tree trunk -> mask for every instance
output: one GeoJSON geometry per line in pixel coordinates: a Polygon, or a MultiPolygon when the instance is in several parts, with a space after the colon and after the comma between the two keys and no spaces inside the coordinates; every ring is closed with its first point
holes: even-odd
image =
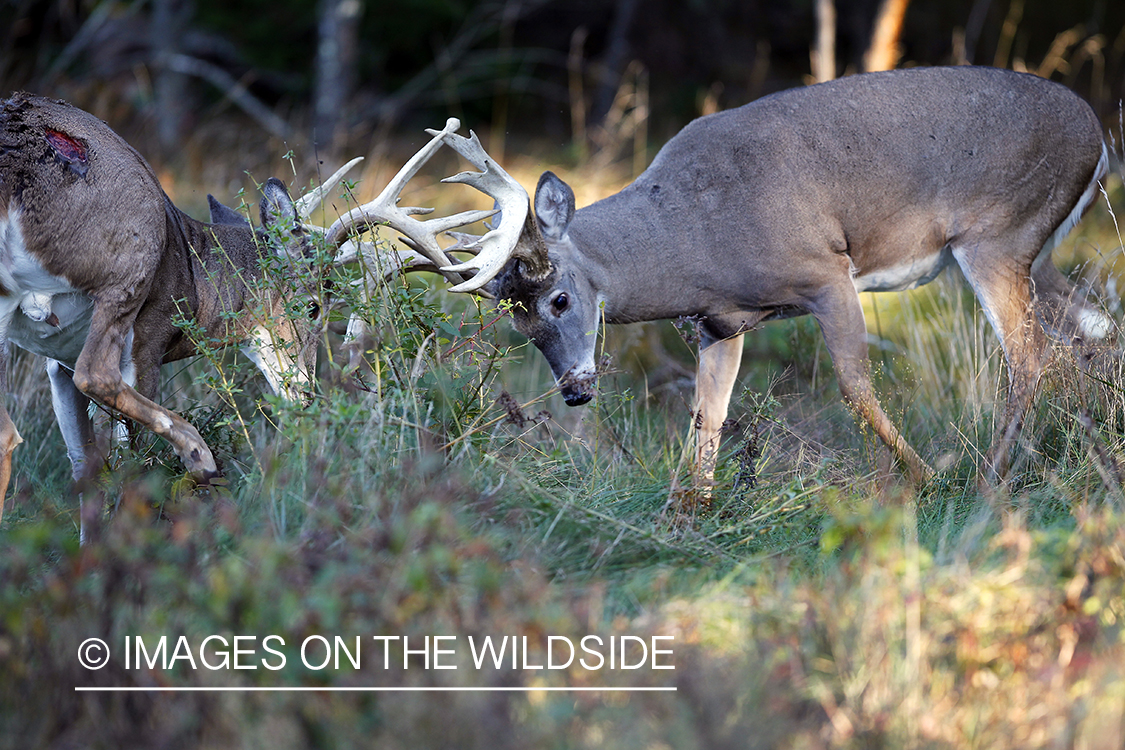
{"type": "Polygon", "coordinates": [[[187,78],[184,74],[174,69],[170,60],[181,53],[181,41],[194,10],[191,0],[153,0],[153,11],[150,34],[153,56],[153,89],[156,111],[158,139],[166,155],[170,155],[181,146],[186,115],[189,110],[187,78]]]}
{"type": "Polygon", "coordinates": [[[321,0],[317,47],[314,140],[322,147],[332,150],[342,135],[341,127],[350,97],[354,89],[359,24],[363,10],[363,0],[321,0]]]}
{"type": "Polygon", "coordinates": [[[901,37],[903,23],[909,0],[883,0],[876,21],[870,45],[864,57],[864,67],[867,72],[889,70],[895,67],[901,55],[899,41],[901,37]]]}
{"type": "Polygon", "coordinates": [[[621,77],[629,52],[628,34],[638,5],[637,0],[617,0],[613,19],[609,34],[601,75],[594,99],[594,104],[591,114],[594,122],[600,122],[610,111],[621,83],[621,77]]]}
{"type": "Polygon", "coordinates": [[[817,0],[816,5],[817,33],[815,50],[813,51],[812,70],[816,83],[834,80],[836,73],[836,59],[835,48],[836,26],[836,10],[833,0],[817,0]]]}

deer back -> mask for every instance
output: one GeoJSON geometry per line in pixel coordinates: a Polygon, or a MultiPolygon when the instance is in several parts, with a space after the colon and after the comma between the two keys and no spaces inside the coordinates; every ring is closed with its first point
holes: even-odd
{"type": "Polygon", "coordinates": [[[19,210],[23,239],[28,249],[51,275],[67,280],[72,287],[94,294],[117,287],[146,287],[151,283],[150,272],[158,263],[166,243],[165,197],[157,179],[144,159],[102,121],[65,103],[19,93],[0,105],[0,199],[5,211],[19,210]],[[144,257],[138,258],[136,251],[118,252],[124,247],[145,247],[144,257]]]}
{"type": "Polygon", "coordinates": [[[980,234],[1017,225],[1036,254],[1086,188],[1101,156],[1102,130],[1091,108],[1069,89],[1034,76],[984,68],[932,68],[863,75],[773,95],[743,107],[694,121],[664,147],[646,172],[620,194],[578,211],[570,230],[585,256],[618,269],[630,266],[636,271],[612,278],[606,314],[630,319],[724,312],[722,307],[757,308],[802,304],[821,281],[818,270],[831,254],[847,254],[858,278],[922,263],[950,243],[970,243],[980,234]],[[652,292],[652,284],[634,284],[638,277],[650,277],[674,292],[639,299],[635,291],[652,292]]]}
{"type": "Polygon", "coordinates": [[[581,403],[590,396],[587,388],[568,389],[564,380],[590,381],[598,320],[614,323],[698,316],[711,340],[731,336],[766,319],[808,312],[812,300],[848,266],[858,290],[907,289],[931,280],[950,259],[951,248],[972,246],[1004,234],[1028,256],[1015,261],[1028,266],[1057,228],[1064,224],[1097,173],[1104,150],[1100,125],[1089,105],[1065,87],[1031,75],[986,68],[959,67],[902,70],[862,75],[767,96],[748,105],[695,120],[667,143],[639,178],[619,193],[573,212],[570,187],[546,174],[535,196],[536,218],[554,270],[544,279],[526,278],[514,261],[498,279],[499,296],[519,302],[515,324],[543,350],[570,403],[581,403]]]}

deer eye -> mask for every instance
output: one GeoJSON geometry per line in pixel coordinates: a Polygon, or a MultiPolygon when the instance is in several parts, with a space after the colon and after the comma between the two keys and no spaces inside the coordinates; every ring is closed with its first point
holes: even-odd
{"type": "Polygon", "coordinates": [[[308,315],[309,319],[314,321],[318,320],[321,311],[318,303],[314,301],[310,303],[308,311],[308,315]]]}
{"type": "Polygon", "coordinates": [[[569,299],[567,293],[560,293],[551,301],[551,305],[555,313],[559,314],[566,310],[569,306],[569,299]]]}

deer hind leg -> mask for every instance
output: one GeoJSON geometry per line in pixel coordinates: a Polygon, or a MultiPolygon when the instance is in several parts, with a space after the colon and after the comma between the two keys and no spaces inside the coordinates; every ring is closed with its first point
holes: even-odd
{"type": "Polygon", "coordinates": [[[60,363],[54,360],[47,360],[46,370],[50,383],[53,409],[67,449],[68,457],[72,466],[72,477],[76,483],[91,478],[98,471],[102,458],[98,451],[92,423],[88,415],[89,398],[75,387],[72,373],[60,363]]]}
{"type": "Polygon", "coordinates": [[[693,429],[696,439],[696,459],[694,475],[694,483],[708,498],[714,481],[714,475],[721,438],[722,426],[725,421],[742,356],[743,334],[710,343],[706,341],[701,343],[696,382],[696,392],[693,411],[693,429]]]}
{"type": "Polygon", "coordinates": [[[1046,249],[1032,267],[1031,276],[1034,286],[1036,311],[1045,329],[1052,338],[1069,345],[1079,346],[1104,340],[1113,333],[1113,321],[1099,309],[1057,269],[1046,249]]]}
{"type": "Polygon", "coordinates": [[[1086,295],[1075,288],[1055,266],[1051,257],[1052,251],[1069,233],[1098,196],[1101,189],[1101,181],[1107,173],[1109,159],[1107,150],[1103,142],[1100,158],[1085,190],[1043,246],[1031,268],[1036,311],[1048,335],[1066,344],[1081,346],[1105,339],[1114,333],[1115,325],[1111,319],[1089,301],[1086,295]]]}
{"type": "Polygon", "coordinates": [[[195,428],[180,416],[160,406],[144,396],[127,383],[122,373],[122,358],[134,316],[120,316],[111,305],[99,303],[95,305],[87,338],[75,367],[73,382],[79,390],[108,407],[133,420],[171,443],[187,469],[198,481],[207,482],[218,474],[215,462],[209,449],[195,428]]]}
{"type": "Polygon", "coordinates": [[[1006,481],[1009,472],[1011,451],[1023,428],[1026,414],[1037,389],[1040,376],[1047,359],[1047,342],[1045,332],[1036,317],[1032,299],[1030,263],[1024,265],[1015,261],[1019,254],[1004,247],[978,247],[970,249],[954,249],[953,255],[981,304],[1001,343],[1008,368],[1009,384],[1007,403],[982,472],[985,482],[992,485],[1006,481]]]}
{"type": "Polygon", "coordinates": [[[844,276],[840,281],[823,289],[809,307],[821,328],[825,342],[830,354],[844,400],[890,449],[904,465],[914,483],[923,484],[935,476],[934,470],[928,466],[906,441],[879,404],[872,385],[867,340],[867,332],[860,298],[849,276],[844,276]]]}

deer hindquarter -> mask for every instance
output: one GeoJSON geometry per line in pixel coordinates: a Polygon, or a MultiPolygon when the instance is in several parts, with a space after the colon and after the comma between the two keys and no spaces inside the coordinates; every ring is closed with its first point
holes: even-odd
{"type": "MultiPolygon", "coordinates": [[[[186,421],[136,392],[133,387],[133,323],[149,298],[157,268],[172,260],[167,239],[170,207],[153,172],[141,156],[96,117],[61,102],[20,94],[0,103],[0,345],[0,369],[6,370],[9,345],[13,343],[59,365],[49,368],[56,412],[71,458],[94,455],[84,400],[86,395],[168,439],[192,473],[205,478],[215,472],[215,464],[204,442],[186,421]]],[[[5,493],[11,465],[11,450],[20,441],[8,413],[0,413],[0,498],[5,493]]],[[[76,477],[91,463],[81,458],[74,463],[76,477]]],[[[162,294],[183,296],[183,290],[160,290],[162,294]]]]}

